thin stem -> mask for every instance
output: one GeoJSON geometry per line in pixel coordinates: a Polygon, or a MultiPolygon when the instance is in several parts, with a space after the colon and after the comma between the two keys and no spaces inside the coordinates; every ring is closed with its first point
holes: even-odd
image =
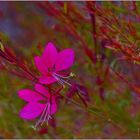
{"type": "MultiPolygon", "coordinates": [[[[90,11],[89,15],[90,14],[92,26],[92,32],[94,43],[94,49],[95,47],[94,51],[97,56],[98,49],[97,51],[97,42],[96,29],[96,19],[94,11],[92,14],[90,11]]],[[[93,10],[95,10],[92,8],[95,8],[95,1],[91,1],[93,2],[87,2],[87,5],[88,9],[93,10]]]]}

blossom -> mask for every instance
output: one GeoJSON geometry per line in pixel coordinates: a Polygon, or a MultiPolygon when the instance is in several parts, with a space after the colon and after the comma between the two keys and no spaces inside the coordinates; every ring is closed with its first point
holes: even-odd
{"type": "Polygon", "coordinates": [[[66,70],[72,66],[74,61],[74,53],[73,49],[65,49],[62,51],[58,53],[54,45],[51,42],[47,44],[43,53],[41,57],[39,56],[34,57],[35,64],[37,68],[40,72],[42,74],[40,78],[39,76],[39,82],[43,84],[51,84],[57,81],[61,84],[66,84],[71,85],[65,79],[69,78],[70,77],[74,75],[70,74],[69,76],[65,76],[59,73],[62,72],[60,71],[66,70]]]}
{"type": "Polygon", "coordinates": [[[56,100],[57,96],[55,94],[51,93],[49,93],[47,89],[43,86],[39,84],[36,84],[35,87],[35,91],[28,89],[23,89],[18,92],[19,97],[27,102],[27,103],[20,112],[20,117],[27,120],[33,120],[38,117],[40,116],[40,117],[35,126],[36,127],[41,124],[42,125],[45,121],[48,124],[49,119],[53,118],[50,116],[57,112],[57,105],[56,100]]]}

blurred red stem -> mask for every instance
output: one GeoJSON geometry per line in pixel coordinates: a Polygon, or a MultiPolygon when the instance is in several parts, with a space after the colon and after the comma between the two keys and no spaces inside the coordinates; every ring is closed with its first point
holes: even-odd
{"type": "MultiPolygon", "coordinates": [[[[97,48],[97,42],[96,29],[96,21],[95,12],[91,13],[90,11],[89,15],[90,14],[92,26],[92,32],[94,43],[94,51],[96,55],[98,51],[97,48]]],[[[87,2],[87,5],[88,9],[91,9],[89,10],[94,11],[96,2],[94,1],[90,2],[87,2]]]]}

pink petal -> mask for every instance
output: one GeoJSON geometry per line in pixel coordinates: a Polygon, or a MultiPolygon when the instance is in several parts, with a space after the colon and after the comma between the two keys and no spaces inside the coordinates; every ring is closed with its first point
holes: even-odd
{"type": "Polygon", "coordinates": [[[52,45],[54,44],[50,42],[50,44],[49,42],[45,48],[44,52],[42,56],[42,58],[45,63],[48,69],[49,68],[53,68],[54,65],[57,59],[58,54],[56,49],[54,45],[52,45]]]}
{"type": "Polygon", "coordinates": [[[20,117],[27,120],[32,120],[39,116],[43,110],[45,106],[45,104],[41,104],[36,102],[30,102],[32,103],[28,103],[20,112],[20,117]]]}
{"type": "Polygon", "coordinates": [[[42,60],[42,58],[38,56],[37,56],[35,57],[34,58],[35,64],[37,68],[41,73],[45,75],[47,72],[47,68],[42,60]]]}
{"type": "Polygon", "coordinates": [[[38,93],[34,91],[27,89],[22,89],[24,90],[20,90],[18,93],[18,96],[22,99],[28,102],[33,102],[38,101],[46,99],[38,93]]]}
{"type": "Polygon", "coordinates": [[[52,101],[51,110],[51,114],[52,116],[55,112],[56,114],[57,109],[57,105],[55,100],[52,101]]]}
{"type": "Polygon", "coordinates": [[[58,71],[66,69],[70,67],[71,67],[72,63],[73,65],[74,59],[74,51],[71,49],[65,49],[65,50],[60,52],[58,55],[58,59],[56,63],[56,71],[58,71]]]}
{"type": "Polygon", "coordinates": [[[43,84],[51,84],[57,81],[54,77],[50,76],[43,76],[39,78],[39,82],[43,84]]]}
{"type": "Polygon", "coordinates": [[[35,87],[36,91],[40,92],[40,93],[49,98],[50,98],[50,95],[47,89],[43,86],[39,84],[35,84],[35,87]]]}

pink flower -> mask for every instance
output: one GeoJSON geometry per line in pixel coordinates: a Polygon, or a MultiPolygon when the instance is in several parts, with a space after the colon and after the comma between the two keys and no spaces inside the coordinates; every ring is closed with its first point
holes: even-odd
{"type": "Polygon", "coordinates": [[[45,87],[39,84],[36,84],[35,87],[36,91],[34,91],[27,89],[20,90],[18,93],[19,97],[24,100],[27,101],[27,105],[20,111],[20,117],[27,120],[33,120],[39,116],[40,116],[40,118],[37,122],[35,126],[36,128],[40,123],[41,125],[45,122],[49,123],[48,122],[50,118],[51,120],[51,115],[53,115],[57,110],[56,97],[58,97],[54,94],[52,93],[51,95],[45,87]]]}
{"type": "Polygon", "coordinates": [[[37,56],[34,58],[35,64],[38,69],[41,73],[43,75],[39,78],[39,82],[43,84],[49,84],[53,83],[57,81],[61,84],[70,84],[65,80],[64,79],[68,78],[73,75],[71,75],[66,77],[61,74],[58,74],[62,71],[67,69],[71,67],[74,61],[74,51],[71,49],[66,49],[58,53],[55,47],[52,43],[48,43],[41,57],[37,56]]]}

